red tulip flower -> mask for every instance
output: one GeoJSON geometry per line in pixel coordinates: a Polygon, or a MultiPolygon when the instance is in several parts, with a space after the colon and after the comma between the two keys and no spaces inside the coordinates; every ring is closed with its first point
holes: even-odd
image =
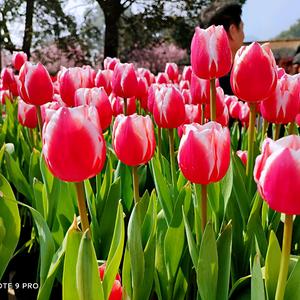
{"type": "Polygon", "coordinates": [[[0,100],[1,104],[5,105],[6,101],[8,101],[8,100],[12,102],[13,100],[9,91],[10,90],[0,90],[0,100]]]}
{"type": "Polygon", "coordinates": [[[184,122],[185,118],[185,112],[184,101],[183,97],[181,93],[177,88],[173,86],[162,86],[159,91],[158,88],[155,92],[155,98],[153,106],[153,113],[154,119],[156,123],[159,127],[166,128],[176,128],[184,122]]]}
{"type": "Polygon", "coordinates": [[[182,74],[182,80],[186,80],[190,82],[191,82],[192,71],[192,67],[190,66],[184,66],[182,74]]]}
{"type": "Polygon", "coordinates": [[[296,123],[299,128],[300,126],[300,113],[296,115],[295,120],[296,123]]]}
{"type": "MultiPolygon", "coordinates": [[[[113,117],[114,115],[115,117],[120,114],[123,114],[124,112],[124,99],[120,97],[114,96],[111,95],[110,98],[111,105],[113,113],[113,117]]],[[[136,98],[134,97],[127,99],[127,115],[131,115],[135,113],[136,113],[136,98]]]]}
{"type": "Polygon", "coordinates": [[[138,67],[137,72],[140,78],[141,77],[142,77],[146,79],[148,84],[149,87],[152,83],[155,83],[155,78],[154,76],[148,69],[144,68],[139,68],[138,67]]]}
{"type": "Polygon", "coordinates": [[[184,104],[193,104],[193,103],[190,90],[186,90],[186,89],[182,91],[182,95],[184,99],[184,104]]]}
{"type": "Polygon", "coordinates": [[[300,203],[299,199],[300,191],[300,136],[290,135],[275,141],[268,138],[264,142],[262,148],[262,154],[257,157],[256,159],[254,171],[254,178],[257,184],[259,192],[262,197],[273,210],[290,215],[295,214],[300,214],[300,203]]]}
{"type": "Polygon", "coordinates": [[[241,110],[243,105],[244,105],[243,102],[239,101],[232,101],[230,104],[229,108],[229,112],[230,116],[234,119],[239,119],[240,113],[241,110]]]}
{"type": "Polygon", "coordinates": [[[87,68],[83,68],[75,67],[61,70],[58,76],[58,80],[60,88],[60,94],[63,101],[70,107],[74,106],[74,99],[75,91],[80,88],[90,88],[94,86],[93,73],[87,68]]]}
{"type": "Polygon", "coordinates": [[[238,98],[248,102],[256,102],[264,100],[272,94],[276,88],[277,78],[277,71],[275,61],[272,53],[268,46],[261,46],[255,42],[248,46],[241,47],[236,54],[230,78],[232,90],[238,98]]]}
{"type": "Polygon", "coordinates": [[[165,67],[165,73],[168,75],[169,79],[175,83],[178,82],[178,78],[179,74],[178,67],[176,63],[167,63],[165,67]]]}
{"type": "Polygon", "coordinates": [[[12,58],[12,64],[15,70],[19,71],[24,63],[26,62],[28,58],[27,59],[27,54],[21,51],[19,52],[14,53],[13,57],[12,58]]]}
{"type": "Polygon", "coordinates": [[[247,164],[247,151],[240,150],[239,149],[236,153],[239,158],[240,158],[244,166],[248,165],[247,164]]]}
{"type": "MultiPolygon", "coordinates": [[[[122,293],[121,278],[119,274],[117,274],[110,294],[108,300],[122,300],[122,293]]],[[[98,268],[101,281],[105,280],[104,279],[105,272],[106,268],[106,264],[105,263],[98,268]]]]}
{"type": "Polygon", "coordinates": [[[112,79],[112,89],[115,95],[124,98],[128,98],[136,96],[138,84],[137,77],[133,64],[124,63],[126,64],[124,64],[120,63],[115,66],[112,79]]]}
{"type": "Polygon", "coordinates": [[[267,121],[271,123],[280,124],[286,124],[294,121],[297,114],[300,110],[300,80],[296,76],[292,76],[285,74],[278,80],[277,85],[275,92],[271,94],[272,95],[262,102],[260,108],[262,117],[267,121]]]}
{"type": "Polygon", "coordinates": [[[38,124],[36,106],[34,105],[27,104],[27,103],[20,99],[18,103],[18,120],[21,125],[25,127],[32,128],[36,128],[38,124]]]}
{"type": "Polygon", "coordinates": [[[155,139],[153,125],[151,120],[149,116],[144,117],[136,114],[128,116],[118,115],[115,121],[113,128],[112,142],[115,153],[119,160],[125,164],[131,166],[136,166],[147,163],[151,159],[154,154],[156,144],[155,139]]]}
{"type": "Polygon", "coordinates": [[[161,72],[157,74],[156,79],[156,83],[161,84],[166,84],[170,83],[170,80],[167,74],[165,73],[161,73],[161,72]]]}
{"type": "Polygon", "coordinates": [[[237,100],[239,99],[235,96],[231,95],[226,95],[225,93],[225,96],[224,101],[228,109],[230,110],[230,107],[231,103],[239,101],[237,100]]]}
{"type": "Polygon", "coordinates": [[[102,170],[106,156],[105,142],[102,134],[97,111],[94,107],[81,106],[73,108],[61,107],[53,114],[49,121],[44,124],[43,131],[43,154],[48,167],[53,175],[64,181],[73,182],[80,182],[96,175],[102,170]]]}
{"type": "Polygon", "coordinates": [[[41,64],[34,65],[29,62],[25,62],[20,70],[19,79],[19,83],[20,95],[23,100],[29,104],[36,105],[40,106],[48,102],[52,101],[53,96],[54,92],[53,85],[51,78],[48,72],[45,67],[41,64]]]}
{"type": "Polygon", "coordinates": [[[108,128],[111,122],[112,118],[112,109],[111,104],[107,95],[103,87],[99,88],[82,88],[78,89],[75,93],[74,101],[75,106],[85,105],[89,105],[95,106],[98,112],[100,122],[102,130],[104,130],[108,128]]]}
{"type": "Polygon", "coordinates": [[[230,161],[230,134],[227,127],[223,127],[217,123],[212,121],[202,125],[195,123],[189,125],[185,125],[183,131],[183,135],[180,142],[178,153],[178,162],[180,169],[185,177],[191,182],[199,184],[207,184],[218,181],[224,177],[228,169],[230,161]]]}
{"type": "Polygon", "coordinates": [[[120,60],[117,58],[106,57],[104,60],[103,65],[104,65],[104,69],[108,69],[113,71],[115,67],[119,62],[120,64],[120,60]]]}
{"type": "Polygon", "coordinates": [[[178,127],[178,133],[179,137],[181,137],[183,132],[183,127],[185,124],[198,123],[200,124],[201,122],[201,106],[197,105],[189,104],[185,104],[185,120],[183,124],[178,127]]]}
{"type": "Polygon", "coordinates": [[[95,86],[98,87],[103,87],[105,90],[108,96],[111,94],[112,90],[111,84],[113,73],[113,71],[109,69],[107,70],[99,70],[96,76],[95,81],[95,86]]]}
{"type": "Polygon", "coordinates": [[[232,56],[228,38],[225,29],[221,26],[215,26],[213,25],[205,30],[196,27],[194,36],[193,37],[191,45],[191,63],[193,71],[199,78],[206,79],[211,79],[221,77],[227,74],[230,70],[232,62],[232,56]]]}
{"type": "Polygon", "coordinates": [[[241,106],[239,114],[239,119],[243,126],[244,126],[248,127],[249,123],[250,111],[250,109],[247,103],[243,103],[241,106]]]}
{"type": "Polygon", "coordinates": [[[4,68],[1,73],[2,83],[2,89],[7,90],[9,90],[13,95],[13,96],[17,97],[19,94],[17,85],[17,81],[18,77],[14,75],[13,70],[10,68],[4,68]]]}

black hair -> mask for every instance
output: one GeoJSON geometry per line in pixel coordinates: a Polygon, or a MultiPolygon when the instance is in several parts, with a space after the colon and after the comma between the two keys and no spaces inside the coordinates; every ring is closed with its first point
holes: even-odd
{"type": "Polygon", "coordinates": [[[208,27],[212,25],[223,25],[225,30],[228,31],[231,24],[235,24],[238,28],[241,22],[242,8],[240,4],[236,3],[228,3],[224,5],[216,4],[214,4],[207,8],[203,13],[201,18],[203,23],[206,27],[208,27]]]}

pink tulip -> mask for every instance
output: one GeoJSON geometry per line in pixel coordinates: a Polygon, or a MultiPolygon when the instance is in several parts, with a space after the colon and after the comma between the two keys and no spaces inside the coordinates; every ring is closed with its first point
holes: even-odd
{"type": "Polygon", "coordinates": [[[63,101],[70,107],[74,106],[74,99],[75,91],[80,88],[90,88],[94,86],[94,81],[92,81],[92,79],[93,75],[90,74],[90,70],[77,67],[73,67],[75,68],[70,68],[61,70],[59,75],[58,76],[58,80],[60,88],[60,94],[63,101]]]}
{"type": "Polygon", "coordinates": [[[107,95],[103,87],[99,87],[101,88],[81,88],[75,91],[74,102],[75,106],[85,105],[94,106],[95,106],[98,112],[100,122],[102,130],[104,130],[108,128],[111,122],[112,118],[112,109],[111,104],[107,95]]]}
{"type": "Polygon", "coordinates": [[[230,78],[232,90],[238,98],[248,102],[256,102],[264,100],[272,94],[276,88],[277,78],[277,73],[275,61],[271,50],[266,46],[261,46],[255,42],[248,46],[242,46],[236,54],[230,78]]]}
{"type": "Polygon", "coordinates": [[[193,104],[200,104],[209,103],[210,99],[210,84],[209,80],[199,78],[193,73],[192,72],[191,79],[191,83],[190,88],[193,104]]]}
{"type": "Polygon", "coordinates": [[[176,128],[182,124],[185,119],[185,115],[184,100],[182,95],[176,87],[172,86],[162,86],[159,91],[158,88],[155,92],[155,98],[153,108],[153,113],[154,119],[157,125],[163,128],[176,128]]]}
{"type": "Polygon", "coordinates": [[[191,82],[192,71],[192,67],[190,66],[184,66],[182,74],[182,80],[186,80],[190,82],[191,82]]]}
{"type": "Polygon", "coordinates": [[[95,81],[95,86],[98,87],[103,87],[105,90],[108,96],[111,94],[112,90],[111,81],[112,81],[113,71],[109,69],[105,70],[99,70],[96,76],[95,81]]]}
{"type": "Polygon", "coordinates": [[[193,71],[199,78],[205,79],[209,79],[221,77],[225,75],[230,71],[232,60],[232,56],[228,39],[227,34],[223,26],[215,26],[213,25],[205,30],[196,27],[194,36],[193,37],[191,45],[191,63],[193,71]]]}
{"type": "Polygon", "coordinates": [[[299,128],[300,126],[300,113],[296,115],[295,120],[295,121],[299,128]]]}
{"type": "Polygon", "coordinates": [[[232,101],[229,107],[229,112],[230,116],[234,119],[239,119],[240,115],[240,110],[241,112],[242,107],[244,104],[240,101],[232,101]]]}
{"type": "Polygon", "coordinates": [[[36,106],[34,105],[27,104],[27,103],[20,99],[18,103],[18,120],[21,125],[25,127],[32,128],[36,128],[38,124],[37,114],[36,110],[36,106]]]}
{"type": "Polygon", "coordinates": [[[1,104],[5,105],[6,103],[6,101],[8,101],[12,102],[13,100],[12,98],[9,90],[0,90],[0,100],[1,104]]]}
{"type": "Polygon", "coordinates": [[[249,123],[250,108],[249,107],[247,103],[243,103],[240,109],[239,115],[239,119],[241,122],[243,126],[248,127],[249,123]]]}
{"type": "Polygon", "coordinates": [[[171,81],[175,83],[178,82],[178,78],[179,74],[178,67],[176,63],[167,63],[165,67],[165,72],[168,76],[171,81]]]}
{"type": "MultiPolygon", "coordinates": [[[[124,110],[124,100],[123,98],[111,95],[110,98],[111,105],[113,113],[113,117],[114,115],[115,117],[120,114],[123,114],[124,110]]],[[[135,97],[133,97],[127,99],[127,115],[130,115],[136,113],[136,101],[135,97]]]]}
{"type": "Polygon", "coordinates": [[[80,182],[96,175],[102,170],[106,156],[105,142],[102,134],[97,111],[94,107],[81,106],[73,108],[61,107],[53,114],[49,121],[44,124],[43,131],[43,154],[48,167],[52,174],[62,180],[70,182],[80,182]]]}
{"type": "Polygon", "coordinates": [[[29,62],[25,62],[20,70],[19,77],[19,87],[20,95],[23,100],[29,104],[36,105],[42,105],[48,102],[52,101],[53,95],[54,93],[53,84],[49,74],[45,67],[41,64],[34,65],[29,62]]]}
{"type": "Polygon", "coordinates": [[[193,103],[190,90],[186,90],[186,89],[182,91],[182,95],[184,99],[184,104],[193,104],[193,103]]]}
{"type": "Polygon", "coordinates": [[[187,90],[191,89],[190,88],[190,84],[189,81],[185,80],[181,80],[179,84],[179,87],[180,91],[187,90]]]}
{"type": "Polygon", "coordinates": [[[27,59],[27,54],[21,51],[19,52],[14,53],[13,57],[12,58],[12,64],[15,70],[19,71],[24,63],[26,62],[28,58],[27,59]]]}
{"type": "Polygon", "coordinates": [[[247,164],[247,158],[248,154],[247,156],[248,152],[246,151],[238,150],[236,153],[239,158],[240,158],[244,166],[248,165],[247,164]]]}
{"type": "Polygon", "coordinates": [[[179,137],[181,137],[183,132],[183,127],[185,124],[198,123],[200,124],[201,122],[201,107],[200,105],[186,104],[185,105],[185,120],[182,125],[181,124],[178,128],[178,133],[179,137]]]}
{"type": "Polygon", "coordinates": [[[136,96],[137,89],[138,83],[137,78],[133,64],[129,64],[127,63],[123,64],[119,63],[120,64],[117,64],[114,70],[112,80],[112,89],[115,95],[116,95],[123,98],[128,98],[136,96]]]}
{"type": "Polygon", "coordinates": [[[117,58],[106,57],[104,60],[104,69],[108,70],[107,69],[114,71],[115,66],[119,63],[120,63],[120,60],[117,58]]]}
{"type": "Polygon", "coordinates": [[[17,97],[19,95],[17,85],[17,81],[18,77],[14,75],[13,71],[12,69],[7,67],[8,68],[4,68],[1,73],[2,83],[2,89],[7,90],[8,90],[12,93],[14,97],[17,97]]]}
{"type": "MultiPolygon", "coordinates": [[[[112,289],[110,293],[109,298],[108,300],[122,300],[122,290],[121,281],[121,277],[118,272],[115,279],[115,280],[113,284],[112,289]]],[[[105,272],[106,268],[106,263],[104,263],[98,268],[101,281],[105,280],[104,279],[105,272]]]]}
{"type": "Polygon", "coordinates": [[[254,171],[254,178],[257,184],[259,192],[262,197],[272,209],[285,214],[300,214],[300,203],[299,199],[300,189],[300,136],[290,135],[275,141],[268,138],[264,141],[262,148],[262,154],[257,157],[256,159],[254,171]]]}
{"type": "Polygon", "coordinates": [[[237,102],[238,100],[239,99],[235,96],[231,95],[226,95],[225,93],[225,96],[224,101],[228,109],[230,109],[230,106],[232,102],[237,102]]]}
{"type": "Polygon", "coordinates": [[[119,160],[125,164],[131,166],[136,166],[147,163],[151,159],[154,154],[156,144],[155,141],[154,131],[152,122],[149,116],[144,117],[136,114],[128,116],[118,115],[115,121],[113,128],[112,142],[115,153],[119,160]]]}
{"type": "Polygon", "coordinates": [[[275,92],[271,94],[272,95],[262,102],[260,108],[262,117],[267,121],[271,123],[282,124],[286,124],[290,122],[293,122],[297,114],[300,110],[300,80],[296,76],[292,76],[285,74],[278,80],[275,92]]]}
{"type": "Polygon", "coordinates": [[[183,133],[180,143],[178,153],[178,163],[181,171],[187,179],[194,183],[203,184],[207,184],[218,181],[224,177],[228,169],[230,161],[230,134],[227,127],[222,128],[222,125],[212,121],[203,125],[203,126],[196,123],[184,126],[183,133]]]}
{"type": "Polygon", "coordinates": [[[161,72],[157,74],[156,79],[156,83],[161,84],[166,84],[170,83],[170,80],[167,74],[165,73],[161,73],[161,72]]]}

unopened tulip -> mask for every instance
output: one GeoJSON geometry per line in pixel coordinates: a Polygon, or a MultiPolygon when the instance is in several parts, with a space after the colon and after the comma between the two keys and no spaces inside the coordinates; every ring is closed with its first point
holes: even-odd
{"type": "Polygon", "coordinates": [[[13,57],[12,58],[12,64],[15,70],[19,71],[24,63],[27,61],[27,54],[21,51],[19,52],[14,53],[13,57]]]}
{"type": "Polygon", "coordinates": [[[268,138],[264,142],[262,148],[262,154],[257,157],[256,159],[254,171],[254,178],[257,184],[260,194],[272,209],[285,214],[300,214],[300,203],[299,199],[300,191],[300,136],[290,135],[275,141],[268,138]]]}
{"type": "MultiPolygon", "coordinates": [[[[121,278],[119,274],[117,274],[110,293],[109,298],[108,300],[122,300],[122,293],[121,278]]],[[[103,264],[98,268],[101,281],[105,280],[104,279],[105,272],[106,268],[106,264],[103,264]]]]}
{"type": "Polygon", "coordinates": [[[247,103],[243,103],[240,109],[239,118],[239,119],[241,122],[243,126],[248,127],[249,123],[250,111],[249,105],[248,107],[247,103]]]}
{"type": "Polygon", "coordinates": [[[76,90],[74,98],[75,106],[85,105],[94,106],[95,106],[98,112],[99,117],[102,130],[105,130],[110,125],[112,118],[112,109],[111,104],[107,95],[103,87],[99,87],[101,88],[81,88],[77,90],[76,90]]]}
{"type": "Polygon", "coordinates": [[[179,137],[181,137],[183,132],[183,127],[185,124],[198,123],[200,124],[201,122],[201,106],[197,105],[189,104],[185,104],[185,120],[182,125],[181,124],[178,128],[178,133],[179,137]]]}
{"type": "Polygon", "coordinates": [[[295,118],[295,121],[298,127],[300,127],[300,114],[297,114],[295,118]]]}
{"type": "MultiPolygon", "coordinates": [[[[124,112],[124,99],[120,97],[114,96],[111,93],[110,99],[113,115],[114,116],[116,117],[117,115],[125,113],[124,112]]],[[[127,99],[127,115],[131,115],[135,113],[136,113],[136,98],[134,97],[132,97],[127,99]]]]}
{"type": "Polygon", "coordinates": [[[277,71],[275,61],[272,53],[268,46],[261,46],[255,42],[250,45],[241,47],[236,54],[230,78],[232,90],[238,98],[248,102],[256,102],[264,100],[272,94],[276,88],[277,78],[277,71]]]}
{"type": "Polygon", "coordinates": [[[191,45],[191,63],[193,71],[199,78],[206,79],[211,79],[221,77],[225,75],[230,71],[232,60],[232,56],[228,39],[227,34],[223,26],[215,26],[213,25],[208,28],[204,30],[196,27],[194,36],[193,37],[191,45]]]}
{"type": "Polygon", "coordinates": [[[29,62],[25,62],[21,68],[19,76],[20,91],[20,95],[23,100],[29,104],[36,105],[42,105],[48,102],[52,101],[53,95],[54,93],[53,84],[49,74],[45,67],[40,63],[34,65],[29,62]]]}
{"type": "Polygon", "coordinates": [[[27,103],[20,99],[18,103],[18,120],[21,125],[30,128],[36,128],[38,124],[36,106],[34,105],[27,104],[27,103]]]}
{"type": "Polygon", "coordinates": [[[228,109],[230,109],[230,106],[232,102],[237,102],[238,100],[238,98],[236,96],[232,95],[226,95],[225,93],[225,96],[224,101],[228,109]]]}
{"type": "Polygon", "coordinates": [[[236,152],[237,155],[241,160],[245,167],[247,164],[247,151],[239,150],[236,152]]]}
{"type": "Polygon", "coordinates": [[[60,94],[63,101],[70,107],[74,106],[74,99],[75,91],[80,88],[90,88],[94,86],[94,80],[92,84],[92,79],[93,75],[90,74],[90,70],[77,67],[73,67],[75,68],[66,68],[60,71],[60,73],[58,77],[58,80],[60,88],[60,94]]]}
{"type": "Polygon", "coordinates": [[[156,83],[161,84],[166,84],[170,83],[170,80],[167,74],[165,73],[161,73],[161,72],[157,74],[156,79],[156,83]]]}
{"type": "Polygon", "coordinates": [[[13,100],[9,91],[10,90],[0,90],[0,101],[4,106],[7,100],[8,102],[8,100],[12,102],[12,100],[13,100]]]}
{"type": "Polygon", "coordinates": [[[184,104],[193,104],[193,103],[190,90],[186,90],[186,89],[182,91],[182,95],[184,99],[184,104]]]}
{"type": "Polygon", "coordinates": [[[171,81],[175,83],[178,82],[178,78],[179,74],[178,67],[176,63],[167,63],[165,67],[165,72],[168,76],[171,81]]]}
{"type": "Polygon", "coordinates": [[[145,78],[147,81],[149,87],[152,83],[155,83],[155,77],[152,76],[154,76],[148,69],[144,68],[139,68],[138,67],[137,72],[139,76],[140,77],[142,77],[145,78]]]}
{"type": "Polygon", "coordinates": [[[184,122],[185,118],[185,113],[184,100],[182,95],[180,91],[176,87],[172,86],[162,86],[159,91],[158,88],[155,92],[155,98],[153,106],[153,113],[154,119],[156,123],[159,127],[166,128],[176,128],[184,122]]]}
{"type": "Polygon", "coordinates": [[[232,101],[230,104],[229,108],[229,112],[230,116],[234,119],[239,119],[241,109],[244,104],[240,101],[232,101]]]}
{"type": "Polygon", "coordinates": [[[112,79],[112,89],[115,95],[124,98],[128,98],[136,96],[138,83],[136,73],[133,64],[124,63],[124,64],[120,63],[115,66],[112,79]]]}
{"type": "Polygon", "coordinates": [[[104,65],[104,69],[108,69],[113,71],[115,67],[119,62],[120,64],[120,60],[117,58],[106,57],[104,60],[103,65],[104,65]]]}
{"type": "Polygon", "coordinates": [[[184,66],[182,74],[182,80],[186,80],[190,82],[191,82],[192,71],[192,67],[190,66],[184,66]]]}
{"type": "Polygon", "coordinates": [[[81,106],[73,108],[61,107],[53,114],[49,121],[44,124],[43,131],[43,154],[47,165],[52,174],[62,180],[70,182],[80,182],[96,175],[102,170],[106,156],[105,142],[102,134],[97,111],[94,107],[81,106]]]}
{"type": "Polygon", "coordinates": [[[193,72],[191,76],[191,81],[190,90],[193,103],[194,104],[200,104],[209,103],[210,95],[210,84],[209,80],[198,78],[193,72]]]}
{"type": "Polygon", "coordinates": [[[293,122],[297,114],[300,110],[300,82],[296,76],[292,76],[285,74],[278,80],[275,92],[272,93],[270,97],[263,101],[260,106],[261,112],[262,117],[267,121],[271,123],[280,124],[286,124],[290,122],[293,122]]]}
{"type": "Polygon", "coordinates": [[[95,81],[95,86],[98,87],[103,87],[105,90],[108,96],[111,94],[112,89],[111,84],[113,73],[113,71],[109,69],[105,70],[99,70],[96,76],[95,81]]]}
{"type": "Polygon", "coordinates": [[[223,127],[217,123],[212,121],[202,125],[195,123],[184,126],[183,133],[180,143],[178,153],[178,162],[180,169],[185,177],[193,183],[202,184],[207,184],[218,181],[224,177],[228,169],[230,161],[230,134],[227,127],[223,127]]]}
{"type": "Polygon", "coordinates": [[[125,164],[131,166],[136,166],[147,163],[151,159],[154,154],[156,144],[155,141],[153,125],[151,120],[149,116],[140,116],[136,114],[128,116],[118,115],[115,121],[113,128],[112,142],[115,153],[119,160],[125,164]]]}
{"type": "Polygon", "coordinates": [[[179,88],[181,91],[186,90],[188,90],[190,88],[190,84],[189,81],[185,80],[181,80],[179,84],[179,88]]]}
{"type": "Polygon", "coordinates": [[[12,93],[14,97],[16,97],[20,94],[18,92],[17,81],[18,77],[14,75],[13,71],[12,69],[7,67],[8,68],[4,68],[1,73],[2,83],[2,89],[7,90],[8,90],[12,93]]]}

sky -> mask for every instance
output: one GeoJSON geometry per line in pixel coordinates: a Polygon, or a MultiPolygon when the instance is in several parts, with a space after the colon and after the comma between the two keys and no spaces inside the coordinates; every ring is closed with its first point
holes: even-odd
{"type": "Polygon", "coordinates": [[[291,25],[295,24],[300,17],[300,0],[247,0],[243,8],[243,14],[242,16],[244,23],[245,41],[251,41],[258,40],[256,41],[267,40],[273,38],[277,35],[283,31],[288,29],[291,25]]]}

